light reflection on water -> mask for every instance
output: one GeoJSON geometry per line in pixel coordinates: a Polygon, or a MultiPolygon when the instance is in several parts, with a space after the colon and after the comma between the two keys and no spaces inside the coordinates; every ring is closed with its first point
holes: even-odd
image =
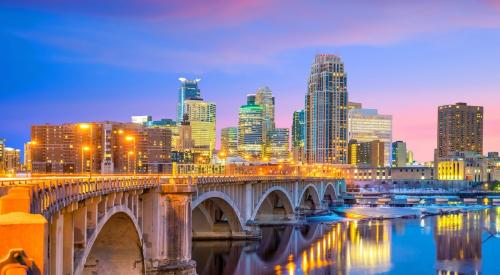
{"type": "Polygon", "coordinates": [[[410,220],[362,221],[348,221],[331,224],[312,224],[301,226],[279,226],[262,228],[263,238],[257,242],[231,242],[207,241],[193,242],[193,257],[197,262],[197,273],[202,274],[406,274],[500,274],[500,264],[496,264],[500,256],[500,207],[461,214],[455,214],[410,220]]]}

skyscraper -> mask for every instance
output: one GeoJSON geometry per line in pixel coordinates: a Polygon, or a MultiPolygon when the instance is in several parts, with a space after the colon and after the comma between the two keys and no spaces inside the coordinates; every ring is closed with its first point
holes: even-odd
{"type": "Polygon", "coordinates": [[[407,163],[407,150],[406,143],[402,141],[394,141],[392,145],[392,166],[395,167],[405,167],[407,163]]]}
{"type": "Polygon", "coordinates": [[[237,156],[238,154],[238,127],[227,127],[221,129],[221,151],[226,155],[224,156],[230,157],[237,156]]]}
{"type": "Polygon", "coordinates": [[[182,122],[184,113],[185,113],[184,106],[184,101],[186,100],[193,99],[197,99],[201,97],[201,93],[199,87],[198,89],[198,84],[200,80],[200,79],[191,80],[184,78],[179,78],[180,83],[181,81],[181,85],[179,88],[178,92],[177,115],[177,123],[179,124],[182,122]]]}
{"type": "Polygon", "coordinates": [[[438,113],[438,134],[437,138],[438,150],[438,157],[447,157],[456,152],[463,152],[467,151],[474,152],[481,154],[483,153],[483,107],[479,106],[469,106],[465,103],[458,103],[453,105],[447,105],[439,106],[438,113]]]}
{"type": "Polygon", "coordinates": [[[353,139],[360,143],[378,140],[384,143],[384,166],[391,166],[392,152],[392,115],[380,115],[376,109],[365,109],[354,107],[351,104],[348,114],[348,122],[349,140],[353,139]]]}
{"type": "Polygon", "coordinates": [[[348,101],[347,82],[347,77],[344,71],[344,64],[339,56],[328,54],[320,54],[315,57],[314,62],[311,67],[311,71],[308,82],[308,90],[305,99],[306,141],[305,150],[306,161],[309,163],[333,163],[342,164],[347,163],[347,144],[348,140],[347,125],[347,105],[348,101]]]}
{"type": "Polygon", "coordinates": [[[275,99],[272,95],[272,91],[266,86],[265,86],[258,89],[255,95],[255,104],[263,107],[264,117],[264,123],[263,134],[265,138],[267,136],[267,132],[275,128],[275,99]]]}
{"type": "Polygon", "coordinates": [[[213,103],[204,101],[200,98],[196,99],[184,100],[184,111],[190,124],[192,139],[194,143],[194,149],[206,157],[211,158],[215,149],[216,139],[216,105],[213,103]]]}
{"type": "Polygon", "coordinates": [[[304,153],[305,135],[305,114],[304,110],[298,110],[293,113],[292,134],[292,149],[293,159],[296,161],[302,161],[304,153]]]}
{"type": "Polygon", "coordinates": [[[256,159],[260,160],[262,158],[264,146],[263,134],[264,124],[264,108],[260,105],[256,105],[253,100],[256,97],[248,96],[247,99],[247,104],[240,107],[239,111],[238,132],[238,149],[239,155],[247,159],[256,159]]]}

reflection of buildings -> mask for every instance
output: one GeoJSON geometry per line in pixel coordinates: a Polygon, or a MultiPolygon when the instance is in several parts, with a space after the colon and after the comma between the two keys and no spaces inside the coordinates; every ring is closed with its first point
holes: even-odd
{"type": "MultiPolygon", "coordinates": [[[[391,233],[389,223],[380,221],[365,223],[358,223],[355,221],[343,224],[338,223],[327,233],[311,244],[309,248],[303,250],[296,262],[297,268],[305,273],[330,274],[347,274],[351,272],[366,273],[376,273],[387,272],[391,266],[391,233]]],[[[289,263],[283,268],[290,267],[289,263]]]]}
{"type": "Polygon", "coordinates": [[[481,271],[482,228],[481,216],[480,212],[470,212],[466,214],[456,214],[440,216],[436,217],[434,237],[436,243],[437,265],[437,274],[450,274],[450,272],[456,272],[460,274],[473,274],[481,271]]]}

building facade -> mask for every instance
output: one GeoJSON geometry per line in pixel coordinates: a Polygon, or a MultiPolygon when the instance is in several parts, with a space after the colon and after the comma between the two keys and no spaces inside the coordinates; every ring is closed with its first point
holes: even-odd
{"type": "Polygon", "coordinates": [[[353,165],[373,167],[384,167],[384,153],[385,147],[384,142],[377,140],[366,142],[359,143],[355,140],[350,140],[348,147],[348,163],[353,165]]]}
{"type": "Polygon", "coordinates": [[[179,78],[180,83],[181,81],[181,86],[180,86],[178,91],[177,114],[177,122],[180,123],[183,119],[184,114],[185,112],[184,107],[185,109],[184,101],[186,100],[193,99],[197,99],[201,97],[201,93],[198,84],[200,80],[200,79],[191,80],[184,78],[179,78]]]}
{"type": "Polygon", "coordinates": [[[293,113],[292,134],[292,150],[293,160],[299,162],[303,161],[304,155],[305,133],[305,110],[298,110],[293,113]]]}
{"type": "Polygon", "coordinates": [[[134,123],[101,122],[97,123],[66,124],[58,125],[34,125],[31,129],[31,140],[29,144],[31,169],[31,173],[68,173],[72,174],[89,173],[158,173],[167,172],[170,161],[171,141],[171,134],[168,129],[150,128],[134,123]]]}
{"type": "Polygon", "coordinates": [[[283,161],[287,161],[289,157],[289,128],[276,128],[267,132],[266,158],[270,160],[279,161],[277,162],[283,161]]]}
{"type": "Polygon", "coordinates": [[[16,173],[21,171],[21,164],[20,151],[21,150],[8,147],[5,147],[4,150],[3,155],[3,159],[4,173],[8,174],[15,175],[16,173]]]}
{"type": "Polygon", "coordinates": [[[360,143],[369,142],[378,140],[384,143],[384,165],[389,167],[392,163],[392,115],[380,115],[376,109],[366,109],[350,108],[348,115],[348,124],[349,140],[355,140],[360,143]]]}
{"type": "Polygon", "coordinates": [[[215,150],[216,140],[216,105],[210,102],[206,102],[200,99],[192,99],[184,101],[185,114],[190,124],[191,133],[191,137],[193,141],[193,149],[200,154],[208,161],[210,160],[215,150]]]}
{"type": "Polygon", "coordinates": [[[311,71],[308,82],[308,90],[305,99],[305,115],[306,127],[305,160],[309,163],[322,163],[347,164],[347,147],[348,143],[347,120],[347,106],[348,102],[347,81],[347,76],[344,70],[344,64],[339,56],[328,54],[320,54],[316,56],[311,68],[311,71]]]}
{"type": "Polygon", "coordinates": [[[238,127],[227,127],[221,129],[221,153],[223,153],[223,156],[228,157],[234,157],[238,155],[238,127]]]}
{"type": "Polygon", "coordinates": [[[438,157],[446,157],[451,155],[455,152],[462,152],[466,151],[475,152],[479,154],[483,154],[483,107],[479,106],[469,106],[465,103],[456,103],[458,104],[438,106],[438,134],[437,139],[438,149],[438,157]]]}
{"type": "Polygon", "coordinates": [[[249,96],[247,99],[247,104],[240,107],[239,111],[238,130],[238,151],[240,156],[248,160],[259,160],[263,157],[264,143],[263,135],[264,125],[264,108],[260,105],[256,105],[254,101],[255,97],[249,96]]]}
{"type": "Polygon", "coordinates": [[[392,143],[392,166],[395,167],[405,167],[407,164],[407,158],[408,160],[406,143],[402,141],[396,141],[392,143]]]}
{"type": "Polygon", "coordinates": [[[258,89],[255,95],[255,104],[263,107],[263,116],[264,121],[263,132],[263,136],[267,138],[267,132],[273,130],[275,127],[275,99],[272,94],[272,92],[269,87],[265,86],[258,89]]]}

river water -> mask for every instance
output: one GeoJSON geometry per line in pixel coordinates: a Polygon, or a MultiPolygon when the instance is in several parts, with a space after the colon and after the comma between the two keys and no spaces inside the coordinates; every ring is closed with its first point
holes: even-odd
{"type": "Polygon", "coordinates": [[[500,207],[467,212],[468,213],[426,217],[421,219],[400,219],[376,221],[343,220],[336,222],[316,222],[298,226],[282,226],[262,227],[262,240],[253,242],[233,241],[193,241],[193,257],[197,264],[197,273],[203,274],[368,274],[500,274],[500,207]]]}

